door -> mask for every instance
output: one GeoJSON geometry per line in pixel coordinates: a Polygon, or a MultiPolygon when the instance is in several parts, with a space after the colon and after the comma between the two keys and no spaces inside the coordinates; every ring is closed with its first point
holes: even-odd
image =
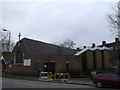
{"type": "Polygon", "coordinates": [[[49,63],[44,63],[44,72],[52,72],[50,73],[55,74],[55,62],[47,62],[49,63]]]}
{"type": "Polygon", "coordinates": [[[55,74],[55,62],[50,62],[49,65],[49,72],[52,72],[52,74],[55,74]]]}

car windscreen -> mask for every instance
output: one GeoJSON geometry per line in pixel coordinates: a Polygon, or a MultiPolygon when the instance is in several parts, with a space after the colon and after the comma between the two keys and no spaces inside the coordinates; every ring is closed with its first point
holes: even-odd
{"type": "Polygon", "coordinates": [[[111,78],[111,75],[109,74],[103,74],[101,75],[100,76],[100,77],[107,78],[111,78]]]}
{"type": "Polygon", "coordinates": [[[118,74],[104,74],[100,75],[100,77],[106,78],[119,79],[120,79],[120,75],[118,74]]]}
{"type": "Polygon", "coordinates": [[[120,75],[118,74],[112,74],[112,78],[115,79],[120,79],[120,75]]]}

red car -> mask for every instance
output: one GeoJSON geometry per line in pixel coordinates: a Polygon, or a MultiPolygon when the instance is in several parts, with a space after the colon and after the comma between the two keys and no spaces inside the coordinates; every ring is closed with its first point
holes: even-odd
{"type": "Polygon", "coordinates": [[[93,78],[93,83],[96,84],[96,87],[103,87],[105,85],[110,85],[120,87],[120,74],[114,73],[102,73],[95,75],[93,78]]]}

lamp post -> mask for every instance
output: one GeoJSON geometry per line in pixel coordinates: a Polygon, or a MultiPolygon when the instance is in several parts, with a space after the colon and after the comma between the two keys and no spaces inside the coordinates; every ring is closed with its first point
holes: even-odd
{"type": "Polygon", "coordinates": [[[66,64],[66,69],[68,72],[69,67],[68,69],[68,63],[69,63],[67,59],[66,64]]]}

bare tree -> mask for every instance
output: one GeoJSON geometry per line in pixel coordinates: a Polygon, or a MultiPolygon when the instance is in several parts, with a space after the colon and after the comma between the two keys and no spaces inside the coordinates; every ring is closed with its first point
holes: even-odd
{"type": "Polygon", "coordinates": [[[2,52],[2,40],[1,37],[2,39],[2,34],[0,30],[0,58],[1,60],[2,52]]]}
{"type": "Polygon", "coordinates": [[[2,52],[9,52],[10,51],[11,52],[13,49],[15,45],[14,41],[11,40],[11,37],[8,38],[8,33],[6,34],[6,33],[4,33],[3,31],[0,31],[0,46],[1,46],[1,50],[2,52]],[[10,38],[10,39],[9,38],[10,38]],[[10,40],[10,41],[9,40],[10,40]]]}
{"type": "MultiPolygon", "coordinates": [[[[120,0],[117,5],[115,6],[117,7],[112,7],[112,8],[114,12],[115,13],[109,14],[107,14],[107,17],[109,18],[107,18],[109,22],[110,27],[112,27],[112,31],[113,31],[117,38],[119,38],[120,41],[120,0]]],[[[120,46],[117,41],[116,43],[115,41],[115,45],[113,46],[112,57],[113,62],[115,67],[115,71],[120,73],[120,67],[119,69],[120,65],[120,46]]]]}
{"type": "Polygon", "coordinates": [[[107,19],[109,23],[110,28],[111,26],[111,31],[113,31],[113,32],[116,36],[117,37],[120,39],[120,2],[118,2],[118,4],[114,7],[112,7],[112,8],[114,12],[112,13],[107,14],[107,19]]]}
{"type": "Polygon", "coordinates": [[[10,53],[13,49],[15,45],[14,41],[10,41],[10,45],[8,45],[9,41],[8,39],[3,42],[2,43],[2,52],[8,52],[9,49],[10,53]]]}
{"type": "Polygon", "coordinates": [[[65,47],[73,49],[76,44],[73,40],[67,39],[61,43],[57,43],[57,42],[53,44],[59,45],[57,46],[65,47]]]}

